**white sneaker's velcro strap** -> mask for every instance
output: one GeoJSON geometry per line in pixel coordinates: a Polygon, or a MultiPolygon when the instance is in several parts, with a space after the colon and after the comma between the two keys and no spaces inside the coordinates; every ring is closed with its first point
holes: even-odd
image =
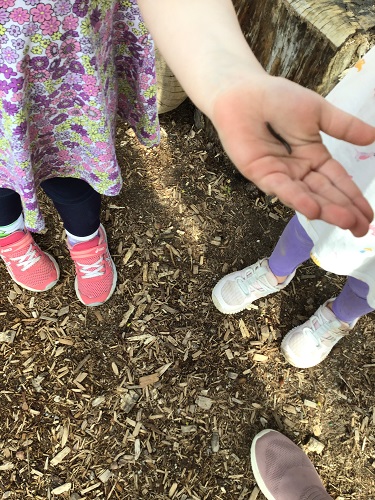
{"type": "Polygon", "coordinates": [[[37,252],[35,248],[34,249],[32,243],[25,254],[19,257],[15,257],[10,259],[10,260],[15,262],[17,266],[21,268],[21,271],[25,271],[27,270],[39,261],[41,257],[37,252]]]}

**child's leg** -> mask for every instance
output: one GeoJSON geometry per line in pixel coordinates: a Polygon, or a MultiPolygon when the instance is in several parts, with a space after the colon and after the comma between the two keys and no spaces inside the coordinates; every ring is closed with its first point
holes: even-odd
{"type": "Polygon", "coordinates": [[[20,196],[13,190],[5,188],[0,188],[0,238],[8,235],[16,231],[24,228],[22,212],[22,206],[20,196]]]}
{"type": "Polygon", "coordinates": [[[56,283],[59,277],[59,269],[57,263],[51,256],[40,249],[29,232],[24,230],[24,224],[21,201],[19,196],[15,191],[4,188],[0,188],[0,256],[5,263],[8,271],[14,281],[24,288],[33,291],[45,291],[53,287],[56,283]]]}
{"type": "Polygon", "coordinates": [[[284,230],[268,261],[269,267],[275,276],[281,276],[285,277],[293,273],[300,264],[309,259],[311,250],[313,246],[313,242],[299,222],[297,217],[295,214],[284,230]]]}
{"type": "Polygon", "coordinates": [[[351,323],[360,317],[373,311],[374,309],[370,307],[366,299],[369,289],[368,285],[364,282],[352,277],[349,277],[341,292],[332,304],[332,310],[338,319],[347,323],[351,323]]]}
{"type": "Polygon", "coordinates": [[[48,196],[52,201],[62,220],[67,234],[78,240],[92,235],[92,238],[97,235],[100,223],[101,196],[86,182],[80,179],[68,178],[54,178],[42,182],[41,186],[48,196]]]}
{"type": "Polygon", "coordinates": [[[116,270],[108,249],[105,230],[100,224],[100,217],[101,197],[89,184],[82,180],[71,178],[56,178],[45,181],[41,184],[45,192],[52,200],[63,221],[68,238],[68,247],[76,268],[75,290],[80,301],[87,306],[95,306],[103,303],[110,298],[115,289],[117,278],[116,270]]]}

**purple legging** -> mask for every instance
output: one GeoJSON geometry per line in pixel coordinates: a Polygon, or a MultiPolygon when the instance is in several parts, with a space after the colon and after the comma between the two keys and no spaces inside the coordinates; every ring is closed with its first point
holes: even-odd
{"type": "MultiPolygon", "coordinates": [[[[309,259],[311,250],[313,247],[313,242],[299,222],[296,214],[290,221],[284,230],[276,246],[269,259],[269,265],[272,272],[278,276],[286,276],[290,274],[302,263],[309,259]]],[[[368,284],[349,276],[341,292],[332,304],[333,311],[337,318],[348,323],[374,310],[366,301],[369,289],[368,284]]]]}

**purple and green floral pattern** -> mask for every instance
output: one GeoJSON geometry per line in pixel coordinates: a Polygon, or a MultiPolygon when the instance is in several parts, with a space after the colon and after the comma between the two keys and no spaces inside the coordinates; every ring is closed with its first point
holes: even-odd
{"type": "Polygon", "coordinates": [[[136,0],[58,0],[54,1],[24,0],[0,0],[0,187],[13,189],[20,194],[24,208],[26,226],[33,231],[43,230],[44,224],[37,198],[37,189],[41,181],[54,177],[75,177],[86,181],[101,194],[114,195],[119,193],[122,181],[115,151],[115,126],[117,113],[132,126],[143,145],[152,146],[159,142],[159,128],[157,112],[154,46],[140,15],[136,0]]]}

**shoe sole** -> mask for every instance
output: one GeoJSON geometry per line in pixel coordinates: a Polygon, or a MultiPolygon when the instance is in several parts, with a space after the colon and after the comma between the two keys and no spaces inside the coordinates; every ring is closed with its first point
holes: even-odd
{"type": "Polygon", "coordinates": [[[316,366],[322,362],[328,357],[329,353],[328,353],[322,358],[317,362],[311,365],[311,364],[307,365],[302,363],[298,364],[297,365],[298,362],[294,360],[291,354],[290,354],[286,348],[281,346],[281,352],[286,361],[291,365],[297,368],[303,369],[312,368],[316,366]]]}
{"type": "Polygon", "coordinates": [[[15,283],[16,283],[23,288],[29,291],[36,292],[44,292],[49,290],[55,286],[58,281],[60,277],[60,269],[55,259],[49,253],[45,252],[44,252],[50,259],[54,265],[55,269],[57,273],[57,278],[54,282],[50,283],[47,287],[42,290],[34,289],[30,287],[29,287],[15,279],[15,278],[12,273],[8,270],[9,273],[15,283]]]}
{"type": "Polygon", "coordinates": [[[88,307],[92,307],[99,306],[103,304],[108,301],[113,294],[115,290],[117,283],[117,271],[114,263],[112,257],[111,258],[111,262],[114,274],[114,277],[112,285],[110,292],[108,296],[105,300],[101,302],[97,302],[88,304],[84,302],[82,298],[78,289],[78,280],[76,276],[75,280],[75,288],[76,294],[78,298],[82,304],[88,307]]]}
{"type": "Polygon", "coordinates": [[[269,500],[277,500],[277,498],[273,496],[267,487],[263,480],[258,467],[257,462],[255,449],[257,440],[266,434],[273,431],[270,429],[265,429],[259,433],[255,436],[252,442],[250,454],[251,464],[254,477],[257,484],[265,497],[269,500]]]}

